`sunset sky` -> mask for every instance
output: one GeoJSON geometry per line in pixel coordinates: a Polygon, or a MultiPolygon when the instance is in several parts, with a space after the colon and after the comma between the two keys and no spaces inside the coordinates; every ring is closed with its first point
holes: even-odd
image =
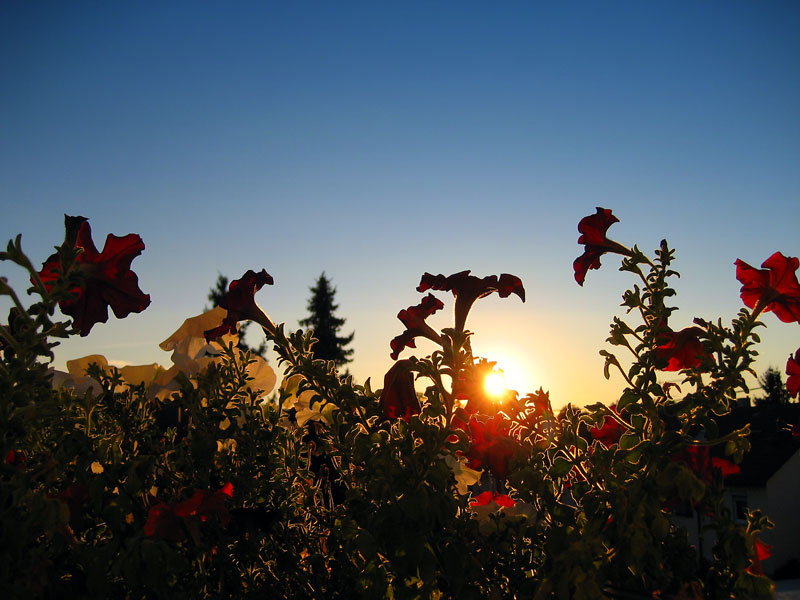
{"type": "MultiPolygon", "coordinates": [[[[516,274],[526,284],[527,302],[493,297],[477,302],[467,326],[475,332],[474,351],[524,375],[525,392],[544,386],[556,405],[614,401],[621,380],[604,380],[599,352],[630,278],[616,271],[620,260],[608,255],[580,288],[573,279],[572,262],[579,254],[577,222],[601,205],[619,217],[608,236],[651,251],[664,237],[677,249],[678,293],[672,328],[688,326],[694,317],[731,319],[741,306],[733,261],[739,258],[757,267],[775,251],[800,256],[800,2],[605,2],[27,2],[11,0],[0,4],[0,244],[22,232],[23,246],[37,265],[63,239],[63,213],[89,217],[98,247],[108,234],[140,233],[147,248],[132,264],[153,304],[143,313],[97,325],[88,337],[61,345],[56,363],[98,352],[123,363],[170,362],[157,345],[189,317],[202,311],[219,272],[235,279],[248,269],[266,269],[276,281],[256,298],[274,320],[298,328],[313,282],[324,270],[337,288],[338,313],[355,333],[353,375],[378,387],[391,363],[389,341],[403,329],[395,314],[422,298],[415,289],[422,273],[516,274]]],[[[784,365],[800,344],[800,328],[767,315],[758,370],[784,365]]],[[[26,277],[5,262],[0,271],[21,291],[26,277]]],[[[453,297],[439,293],[448,310],[432,324],[447,327],[453,297]]],[[[0,299],[3,322],[9,303],[0,299]]],[[[420,342],[419,354],[434,349],[420,342]]]]}

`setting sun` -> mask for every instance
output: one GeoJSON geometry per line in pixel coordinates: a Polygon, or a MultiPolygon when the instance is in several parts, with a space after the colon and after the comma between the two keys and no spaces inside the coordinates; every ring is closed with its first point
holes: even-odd
{"type": "Polygon", "coordinates": [[[507,391],[507,389],[505,377],[502,371],[494,371],[487,375],[484,381],[484,388],[487,394],[495,398],[501,398],[507,391]]]}

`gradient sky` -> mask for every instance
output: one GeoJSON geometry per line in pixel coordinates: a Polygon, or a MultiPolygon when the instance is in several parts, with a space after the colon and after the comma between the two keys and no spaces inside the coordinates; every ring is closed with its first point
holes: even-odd
{"type": "MultiPolygon", "coordinates": [[[[447,274],[469,268],[479,276],[509,272],[522,277],[529,300],[489,298],[476,304],[469,322],[475,352],[527,372],[526,391],[544,386],[556,405],[614,400],[621,381],[605,382],[599,352],[629,279],[610,255],[580,288],[573,279],[572,262],[578,254],[576,223],[599,206],[611,208],[620,220],[608,235],[626,244],[652,249],[665,237],[677,250],[679,311],[670,324],[677,330],[697,316],[730,320],[741,306],[733,262],[737,257],[757,266],[776,250],[800,256],[800,2],[607,2],[36,2],[7,0],[0,10],[0,242],[22,232],[24,247],[37,264],[63,239],[63,213],[89,217],[99,247],[107,234],[140,233],[147,248],[132,264],[153,303],[144,313],[98,325],[88,338],[67,342],[57,352],[57,363],[95,352],[126,363],[170,362],[157,346],[188,317],[201,312],[218,271],[234,279],[248,269],[266,268],[276,282],[256,297],[273,319],[293,329],[305,315],[309,288],[324,269],[338,289],[339,313],[355,333],[353,375],[378,387],[389,365],[389,340],[403,330],[396,313],[421,299],[415,288],[423,271],[447,274]]],[[[780,367],[800,343],[797,324],[785,325],[769,314],[758,368],[780,367]]],[[[26,279],[6,263],[1,272],[22,290],[26,279]]],[[[449,313],[433,323],[447,326],[449,313]]]]}

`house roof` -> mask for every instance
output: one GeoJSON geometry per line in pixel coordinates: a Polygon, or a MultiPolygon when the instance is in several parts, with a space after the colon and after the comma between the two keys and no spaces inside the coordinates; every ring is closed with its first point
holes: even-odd
{"type": "Polygon", "coordinates": [[[726,477],[725,481],[726,487],[765,487],[767,482],[800,448],[800,435],[797,435],[797,426],[793,435],[792,427],[800,424],[800,403],[784,404],[760,403],[755,406],[742,406],[734,408],[731,413],[717,418],[720,436],[750,424],[751,432],[750,438],[751,451],[746,453],[740,467],[740,473],[726,477]]]}

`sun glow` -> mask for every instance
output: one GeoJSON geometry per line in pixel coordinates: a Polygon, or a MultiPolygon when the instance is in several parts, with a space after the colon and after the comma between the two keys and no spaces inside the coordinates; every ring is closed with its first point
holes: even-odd
{"type": "Polygon", "coordinates": [[[488,395],[500,399],[507,391],[507,387],[505,377],[502,371],[494,371],[488,374],[484,380],[484,388],[488,395]]]}

